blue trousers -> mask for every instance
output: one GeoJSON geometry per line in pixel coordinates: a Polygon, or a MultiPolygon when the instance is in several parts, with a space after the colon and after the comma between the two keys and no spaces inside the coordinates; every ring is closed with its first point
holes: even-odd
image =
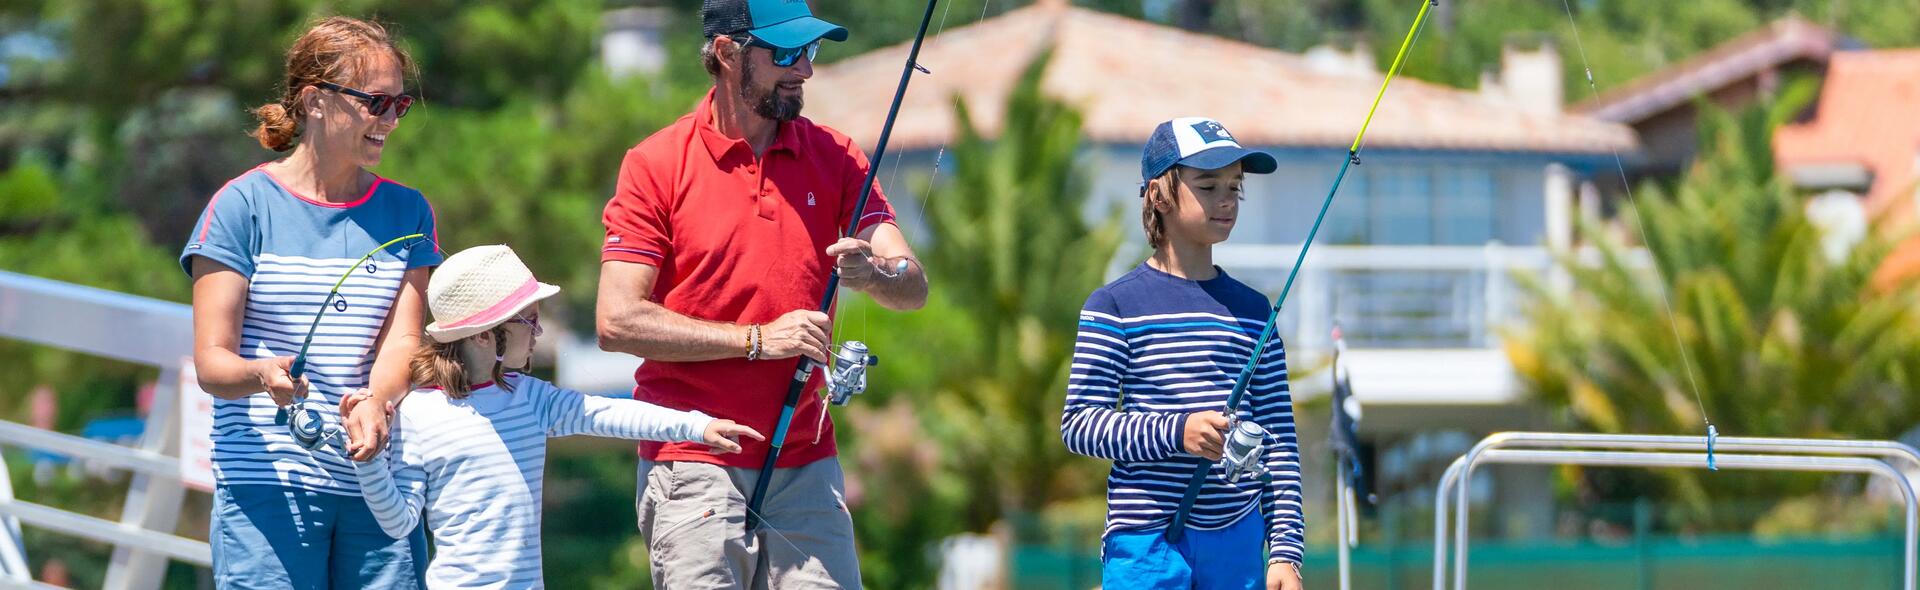
{"type": "Polygon", "coordinates": [[[1265,586],[1265,530],[1258,510],[1251,510],[1229,526],[1218,530],[1200,530],[1188,527],[1179,543],[1168,542],[1165,529],[1114,532],[1104,540],[1102,583],[1105,589],[1202,590],[1263,590],[1265,586]]]}
{"type": "Polygon", "coordinates": [[[355,588],[422,589],[427,557],[424,530],[418,528],[405,539],[393,539],[381,529],[362,498],[273,485],[221,485],[215,491],[210,537],[216,588],[223,589],[274,589],[323,590],[355,588]]]}

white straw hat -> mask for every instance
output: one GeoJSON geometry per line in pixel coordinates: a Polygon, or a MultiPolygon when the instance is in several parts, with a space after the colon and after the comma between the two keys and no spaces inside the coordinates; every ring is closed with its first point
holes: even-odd
{"type": "Polygon", "coordinates": [[[427,291],[429,309],[436,321],[426,327],[427,334],[437,342],[450,343],[490,329],[514,317],[531,304],[559,293],[560,287],[536,281],[530,270],[510,248],[504,245],[489,245],[470,248],[452,255],[432,274],[427,291]]]}

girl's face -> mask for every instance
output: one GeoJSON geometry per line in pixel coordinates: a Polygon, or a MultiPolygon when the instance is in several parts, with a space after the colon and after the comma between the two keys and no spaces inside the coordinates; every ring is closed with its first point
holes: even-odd
{"type": "Polygon", "coordinates": [[[517,316],[502,325],[505,330],[506,345],[502,365],[509,370],[524,369],[530,366],[535,340],[543,332],[539,322],[539,304],[535,302],[517,316]]]}
{"type": "Polygon", "coordinates": [[[1240,203],[1244,198],[1242,164],[1235,163],[1219,169],[1207,170],[1184,167],[1176,168],[1176,182],[1172,183],[1174,207],[1161,206],[1161,212],[1165,221],[1165,234],[1170,242],[1179,241],[1211,246],[1227,240],[1237,220],[1240,203]]]}
{"type": "MultiPolygon", "coordinates": [[[[369,100],[340,90],[310,86],[302,90],[302,99],[307,101],[307,116],[303,141],[310,143],[322,157],[350,159],[363,168],[372,168],[380,163],[384,146],[390,133],[396,128],[402,110],[398,104],[386,104],[383,113],[372,115],[369,100]]],[[[388,52],[378,52],[366,59],[350,82],[341,85],[358,92],[379,97],[399,97],[403,92],[403,78],[398,60],[388,52]]]]}

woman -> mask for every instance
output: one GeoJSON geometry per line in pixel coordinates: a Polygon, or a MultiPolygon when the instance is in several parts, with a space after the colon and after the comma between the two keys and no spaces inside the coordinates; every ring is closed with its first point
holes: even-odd
{"type": "Polygon", "coordinates": [[[241,174],[214,194],[179,259],[193,279],[194,361],[202,389],[216,396],[213,440],[216,489],[210,537],[217,585],[222,588],[419,588],[425,563],[425,537],[419,530],[398,540],[384,532],[361,498],[351,458],[370,459],[385,443],[388,424],[384,408],[408,391],[408,359],[419,343],[428,271],[443,259],[431,240],[404,241],[375,250],[390,240],[412,234],[434,235],[434,215],[421,193],[367,171],[379,163],[385,143],[414,100],[402,92],[410,58],[379,24],[334,16],[317,22],[287,51],[285,91],[277,101],[254,110],[261,123],[252,134],[264,147],[291,154],[241,174]],[[345,419],[346,448],[303,446],[289,433],[283,409],[298,398],[329,416],[346,394],[366,386],[381,403],[363,404],[345,419]],[[301,375],[293,367],[321,306],[329,308],[313,332],[301,375]]]}

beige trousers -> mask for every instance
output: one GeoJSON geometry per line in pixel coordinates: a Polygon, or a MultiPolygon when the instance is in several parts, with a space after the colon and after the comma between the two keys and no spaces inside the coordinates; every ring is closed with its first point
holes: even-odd
{"type": "Polygon", "coordinates": [[[654,588],[674,590],[736,588],[778,590],[862,587],[851,519],[844,500],[844,478],[837,458],[828,458],[798,468],[776,469],[762,511],[762,524],[750,534],[745,529],[746,502],[760,470],[689,462],[641,462],[638,471],[638,524],[649,550],[654,588]]]}

